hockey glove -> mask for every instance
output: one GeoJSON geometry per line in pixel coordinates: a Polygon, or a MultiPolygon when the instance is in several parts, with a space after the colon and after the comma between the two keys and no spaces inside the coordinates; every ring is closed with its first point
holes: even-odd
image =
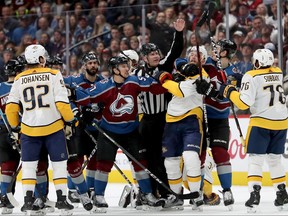
{"type": "Polygon", "coordinates": [[[171,73],[164,71],[158,71],[153,77],[157,80],[158,80],[159,83],[162,84],[166,81],[164,80],[173,80],[173,78],[171,74],[171,73]]]}
{"type": "Polygon", "coordinates": [[[185,76],[184,76],[180,73],[177,72],[172,74],[173,78],[174,81],[178,83],[185,80],[185,76]]]}
{"type": "Polygon", "coordinates": [[[83,106],[81,113],[82,111],[81,120],[83,123],[83,124],[87,125],[91,124],[91,123],[93,120],[95,116],[95,113],[90,106],[85,106],[84,108],[83,106]]]}
{"type": "Polygon", "coordinates": [[[229,75],[227,78],[227,83],[233,85],[238,88],[240,88],[241,84],[241,82],[243,75],[239,73],[234,73],[233,75],[229,75]]]}
{"type": "Polygon", "coordinates": [[[232,91],[237,91],[234,85],[230,85],[222,84],[220,87],[219,91],[219,95],[220,95],[226,98],[230,99],[230,95],[232,91]]]}
{"type": "Polygon", "coordinates": [[[68,99],[71,101],[76,101],[76,88],[72,86],[66,85],[68,95],[68,99]]]}
{"type": "Polygon", "coordinates": [[[188,63],[184,64],[184,63],[184,62],[177,65],[177,69],[180,73],[186,77],[191,77],[196,75],[200,73],[199,69],[196,64],[188,63]]]}
{"type": "Polygon", "coordinates": [[[212,83],[209,83],[205,80],[204,79],[202,80],[197,79],[195,83],[196,83],[196,91],[200,94],[204,95],[208,97],[215,97],[213,98],[217,97],[219,92],[216,90],[215,89],[212,83]]]}
{"type": "Polygon", "coordinates": [[[76,127],[78,126],[79,122],[77,118],[75,116],[71,121],[65,122],[65,131],[66,139],[70,140],[71,136],[76,133],[76,127]]]}

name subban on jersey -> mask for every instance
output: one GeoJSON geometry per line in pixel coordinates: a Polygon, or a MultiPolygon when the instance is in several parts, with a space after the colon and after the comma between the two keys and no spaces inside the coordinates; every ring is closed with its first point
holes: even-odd
{"type": "Polygon", "coordinates": [[[280,77],[279,76],[281,75],[266,75],[265,77],[264,75],[265,82],[267,82],[280,81],[280,77]]]}

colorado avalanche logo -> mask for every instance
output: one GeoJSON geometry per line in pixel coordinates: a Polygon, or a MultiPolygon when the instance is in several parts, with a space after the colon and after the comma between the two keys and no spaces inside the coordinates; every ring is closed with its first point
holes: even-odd
{"type": "Polygon", "coordinates": [[[118,117],[121,116],[126,113],[129,114],[130,114],[133,112],[134,108],[134,101],[132,96],[128,95],[123,95],[119,93],[116,100],[112,103],[110,107],[110,111],[113,115],[114,116],[118,117]]]}

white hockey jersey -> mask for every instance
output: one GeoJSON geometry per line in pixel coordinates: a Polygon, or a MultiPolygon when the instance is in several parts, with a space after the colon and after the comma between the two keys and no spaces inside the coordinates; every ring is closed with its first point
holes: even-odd
{"type": "MultiPolygon", "coordinates": [[[[179,121],[184,118],[191,115],[196,115],[203,122],[203,95],[197,93],[196,86],[195,82],[199,75],[192,77],[178,83],[170,80],[166,81],[163,85],[164,88],[168,89],[169,92],[173,94],[172,100],[168,103],[168,107],[166,117],[166,122],[174,122],[179,121]]],[[[207,79],[207,74],[203,69],[203,78],[207,79]]]]}
{"type": "Polygon", "coordinates": [[[22,112],[23,112],[21,122],[21,132],[26,135],[33,136],[43,136],[51,134],[64,128],[64,123],[62,117],[66,121],[71,121],[74,117],[73,113],[70,106],[65,85],[61,74],[58,70],[54,70],[47,68],[32,68],[24,71],[17,76],[13,84],[7,101],[6,110],[7,119],[12,127],[19,125],[19,117],[20,107],[22,112]]]}
{"type": "Polygon", "coordinates": [[[286,105],[286,98],[284,94],[283,87],[283,74],[280,68],[276,67],[269,67],[271,68],[253,70],[249,71],[244,75],[242,79],[240,93],[233,91],[230,96],[230,98],[237,107],[241,109],[246,109],[250,107],[251,114],[250,121],[250,126],[257,126],[263,128],[275,130],[282,130],[288,128],[288,111],[286,105]]]}

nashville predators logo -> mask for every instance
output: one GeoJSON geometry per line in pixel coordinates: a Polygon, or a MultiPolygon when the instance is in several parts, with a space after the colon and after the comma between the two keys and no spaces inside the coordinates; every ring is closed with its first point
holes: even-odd
{"type": "Polygon", "coordinates": [[[119,93],[116,100],[112,103],[110,107],[110,111],[113,115],[114,116],[118,117],[121,116],[126,113],[129,114],[131,114],[134,110],[134,101],[132,96],[130,95],[123,95],[119,93]]]}

